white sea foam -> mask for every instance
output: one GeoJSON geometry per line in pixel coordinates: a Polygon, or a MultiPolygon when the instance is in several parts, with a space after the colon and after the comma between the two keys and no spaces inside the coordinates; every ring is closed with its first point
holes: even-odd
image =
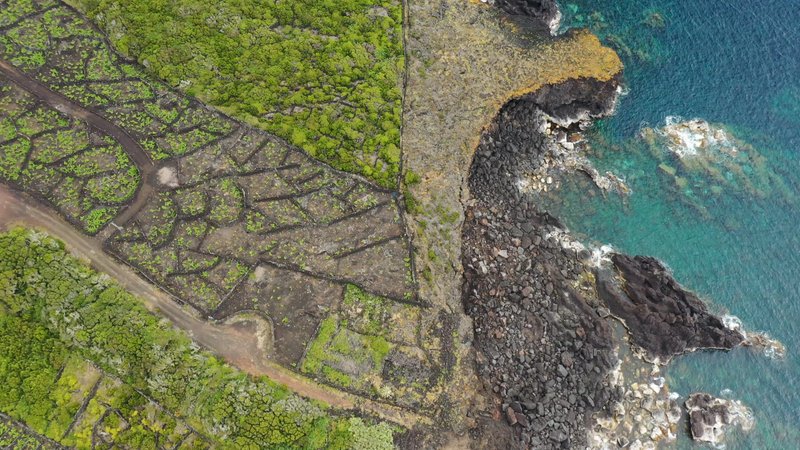
{"type": "Polygon", "coordinates": [[[590,262],[591,266],[597,268],[601,268],[607,265],[611,264],[610,256],[614,251],[613,247],[609,245],[601,245],[603,246],[593,248],[591,253],[590,262]]]}
{"type": "Polygon", "coordinates": [[[568,230],[555,229],[552,231],[548,232],[545,236],[546,239],[553,239],[561,245],[563,249],[579,252],[586,250],[586,246],[574,238],[570,235],[568,230]]]}
{"type": "Polygon", "coordinates": [[[731,330],[740,332],[744,337],[744,341],[741,345],[761,349],[764,355],[772,359],[783,359],[786,355],[786,348],[782,342],[770,337],[766,332],[750,332],[746,331],[740,318],[733,315],[724,315],[721,319],[725,327],[731,330]]]}
{"type": "Polygon", "coordinates": [[[655,131],[660,135],[666,138],[668,149],[680,158],[691,157],[706,153],[711,150],[730,155],[735,155],[738,150],[729,134],[722,128],[711,125],[706,120],[697,118],[684,121],[680,116],[667,116],[665,120],[665,126],[655,131]]]}
{"type": "Polygon", "coordinates": [[[555,229],[545,235],[545,239],[553,239],[560,244],[563,249],[579,252],[588,250],[590,253],[587,263],[592,267],[598,269],[609,267],[612,262],[610,257],[616,251],[612,246],[607,244],[598,246],[592,245],[586,245],[575,239],[569,232],[569,230],[555,229]]]}
{"type": "Polygon", "coordinates": [[[548,24],[550,31],[551,35],[556,36],[559,30],[562,18],[562,14],[559,8],[557,6],[556,14],[551,20],[548,24]]]}
{"type": "Polygon", "coordinates": [[[738,331],[746,336],[746,334],[743,329],[743,325],[741,319],[736,316],[732,315],[725,315],[721,317],[723,325],[730,330],[734,331],[738,331]]]}

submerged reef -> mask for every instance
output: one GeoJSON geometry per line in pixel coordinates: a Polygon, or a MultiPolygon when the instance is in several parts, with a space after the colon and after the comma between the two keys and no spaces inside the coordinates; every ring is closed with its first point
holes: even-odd
{"type": "Polygon", "coordinates": [[[600,38],[602,42],[612,48],[627,61],[634,61],[638,64],[648,64],[659,63],[667,59],[669,55],[667,47],[661,43],[663,33],[669,22],[669,18],[661,11],[656,9],[650,9],[639,12],[624,9],[625,19],[620,21],[620,17],[607,17],[599,10],[592,8],[589,1],[582,7],[575,3],[569,2],[564,2],[562,11],[564,19],[562,23],[569,24],[569,28],[587,28],[600,38]]]}
{"type": "Polygon", "coordinates": [[[675,188],[689,201],[701,208],[700,203],[694,200],[697,196],[717,196],[725,192],[740,192],[747,195],[762,198],[775,194],[785,201],[796,201],[780,174],[770,167],[766,159],[754,146],[735,136],[734,132],[719,124],[712,124],[702,119],[683,120],[671,116],[666,118],[664,126],[657,128],[644,127],[639,134],[648,151],[659,161],[659,169],[662,174],[673,179],[675,188]]]}
{"type": "MultiPolygon", "coordinates": [[[[710,206],[734,198],[745,203],[764,199],[780,202],[788,206],[797,205],[798,199],[782,167],[772,163],[766,153],[773,151],[769,138],[760,139],[757,146],[739,137],[743,132],[734,128],[700,119],[685,120],[675,116],[668,116],[661,127],[643,126],[636,136],[619,141],[598,130],[588,130],[592,134],[591,145],[581,139],[567,136],[568,145],[574,145],[576,149],[571,159],[582,164],[563,164],[562,168],[585,173],[602,193],[613,190],[625,195],[622,200],[627,201],[626,196],[638,190],[651,191],[655,180],[669,197],[693,210],[703,220],[712,220],[716,213],[710,206]],[[593,161],[612,161],[602,164],[609,170],[603,175],[593,167],[593,161]]],[[[589,188],[581,177],[573,177],[569,180],[589,188]]],[[[549,203],[559,202],[558,194],[549,195],[549,203]]],[[[736,227],[737,223],[726,221],[725,227],[736,227]]],[[[553,193],[553,189],[529,189],[553,193]]]]}

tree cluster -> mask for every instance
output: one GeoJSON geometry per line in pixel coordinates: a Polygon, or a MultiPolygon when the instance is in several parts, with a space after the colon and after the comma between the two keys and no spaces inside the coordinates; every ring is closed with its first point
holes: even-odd
{"type": "Polygon", "coordinates": [[[358,442],[381,442],[391,446],[391,434],[385,425],[370,425],[334,416],[321,405],[303,399],[265,377],[252,378],[230,367],[197,347],[187,336],[147,310],[141,302],[106,276],[98,273],[69,254],[63,243],[36,231],[17,228],[0,235],[0,384],[10,387],[0,392],[0,410],[27,422],[35,430],[45,432],[59,410],[55,376],[69,353],[78,354],[153,400],[176,416],[184,418],[190,426],[207,434],[222,448],[334,448],[342,441],[342,448],[359,448],[358,442]]]}

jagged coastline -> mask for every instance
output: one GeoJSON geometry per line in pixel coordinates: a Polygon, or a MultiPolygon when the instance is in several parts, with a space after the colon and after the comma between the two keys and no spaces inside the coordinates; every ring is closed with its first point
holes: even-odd
{"type": "Polygon", "coordinates": [[[479,372],[487,388],[497,396],[499,413],[506,417],[520,443],[528,448],[579,448],[587,445],[586,432],[596,413],[608,414],[623,397],[623,389],[611,383],[609,375],[617,365],[612,325],[601,313],[602,305],[595,294],[592,279],[584,261],[590,254],[563,247],[558,231],[564,228],[557,220],[537,207],[531,196],[519,191],[518,179],[545,167],[554,168],[553,155],[560,147],[558,134],[577,132],[587,120],[613,111],[619,79],[615,78],[604,83],[588,80],[571,80],[510,102],[482,138],[470,171],[469,186],[473,197],[468,206],[463,230],[462,253],[465,280],[462,291],[465,310],[473,319],[479,372]]]}
{"type": "MultiPolygon", "coordinates": [[[[601,175],[580,155],[584,143],[580,133],[596,119],[613,113],[620,90],[620,75],[608,80],[576,79],[549,85],[507,103],[481,138],[470,169],[468,185],[472,198],[467,204],[462,233],[462,260],[464,271],[462,295],[465,311],[473,320],[478,371],[487,390],[495,394],[496,415],[505,419],[522,448],[604,448],[618,445],[633,448],[654,448],[659,442],[673,440],[679,429],[684,429],[677,395],[669,391],[659,370],[672,357],[700,349],[730,350],[735,347],[759,345],[745,333],[713,314],[697,296],[681,287],[661,263],[652,258],[611,253],[600,257],[572,238],[560,222],[538,206],[530,192],[558,188],[560,175],[581,170],[602,187],[626,193],[624,182],[611,174],[601,175]]],[[[496,5],[510,13],[519,14],[536,2],[495,1],[496,5]]]]}

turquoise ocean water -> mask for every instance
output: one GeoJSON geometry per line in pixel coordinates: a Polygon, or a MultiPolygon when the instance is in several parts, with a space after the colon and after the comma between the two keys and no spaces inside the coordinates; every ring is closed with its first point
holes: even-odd
{"type": "MultiPolygon", "coordinates": [[[[764,330],[787,345],[787,359],[775,360],[742,348],[729,353],[701,352],[679,358],[667,369],[668,384],[682,396],[699,390],[740,399],[754,410],[757,427],[745,436],[733,436],[728,442],[729,449],[800,449],[800,237],[800,4],[795,0],[602,0],[561,1],[565,27],[588,27],[617,49],[624,61],[627,92],[613,117],[602,121],[590,134],[595,165],[624,177],[634,192],[625,201],[614,195],[604,197],[579,178],[571,180],[548,202],[550,209],[587,242],[607,243],[624,252],[657,256],[673,270],[677,279],[706,298],[715,310],[737,315],[749,330],[764,330]],[[726,165],[713,177],[704,172],[683,168],[661,141],[648,146],[640,136],[643,127],[662,127],[667,116],[704,119],[723,128],[749,154],[763,156],[761,164],[738,161],[740,173],[726,165]],[[760,176],[771,177],[769,182],[759,183],[760,176]],[[757,181],[746,187],[746,179],[757,181]]],[[[683,432],[677,447],[696,448],[683,432]]]]}

